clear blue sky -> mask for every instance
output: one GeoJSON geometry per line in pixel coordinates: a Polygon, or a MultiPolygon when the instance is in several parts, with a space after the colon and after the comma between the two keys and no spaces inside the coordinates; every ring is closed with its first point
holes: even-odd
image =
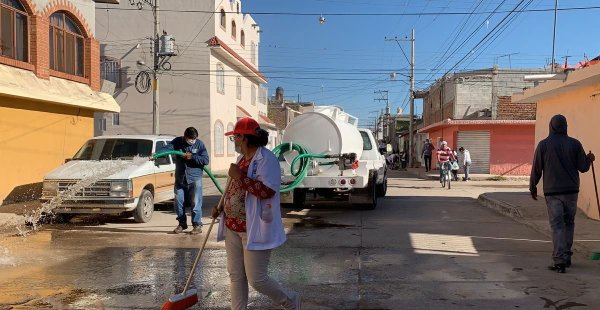
{"type": "MultiPolygon", "coordinates": [[[[243,11],[252,15],[262,29],[260,51],[260,68],[268,78],[269,95],[274,94],[276,86],[285,88],[285,95],[320,104],[335,104],[361,119],[361,125],[377,115],[375,111],[385,108],[385,102],[373,100],[379,97],[374,91],[389,90],[389,100],[393,113],[400,106],[408,114],[408,82],[410,51],[410,42],[385,42],[386,37],[410,38],[411,29],[415,29],[415,57],[416,89],[425,89],[446,72],[489,67],[496,63],[502,68],[543,68],[549,63],[552,53],[554,0],[383,0],[379,1],[361,0],[246,0],[242,2],[243,11]],[[509,14],[519,4],[518,9],[547,11],[531,11],[509,14]],[[325,24],[319,24],[320,13],[325,17],[325,24]],[[392,72],[396,72],[396,81],[389,79],[392,72]],[[405,15],[367,15],[380,13],[405,15]],[[467,15],[453,13],[479,13],[467,15]],[[481,40],[479,48],[472,50],[481,40]],[[481,41],[490,32],[488,39],[481,41]],[[463,62],[458,62],[469,53],[463,62]],[[343,15],[349,13],[360,15],[343,15]]],[[[600,2],[592,0],[559,0],[559,9],[558,14],[555,53],[556,62],[564,64],[564,56],[570,56],[568,64],[575,64],[586,55],[590,59],[600,55],[600,48],[594,35],[600,26],[600,2]],[[599,7],[580,10],[568,8],[599,7]]],[[[416,113],[420,115],[422,108],[417,100],[416,113]]]]}

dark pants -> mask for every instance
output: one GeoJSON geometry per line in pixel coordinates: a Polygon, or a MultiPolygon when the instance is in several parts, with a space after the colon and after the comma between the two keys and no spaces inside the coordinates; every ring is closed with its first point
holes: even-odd
{"type": "Polygon", "coordinates": [[[426,171],[430,171],[431,169],[431,163],[432,159],[431,155],[424,155],[424,159],[426,171]]]}
{"type": "Polygon", "coordinates": [[[578,194],[567,194],[561,195],[545,196],[551,229],[552,230],[553,250],[553,260],[555,264],[563,264],[570,262],[571,250],[573,242],[574,232],[574,219],[576,214],[578,194]]]}

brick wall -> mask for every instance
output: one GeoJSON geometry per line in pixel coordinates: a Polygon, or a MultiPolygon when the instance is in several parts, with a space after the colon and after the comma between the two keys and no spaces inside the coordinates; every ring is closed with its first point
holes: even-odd
{"type": "Polygon", "coordinates": [[[497,118],[507,120],[535,120],[536,116],[536,103],[512,103],[511,96],[498,96],[498,103],[497,118]]]}

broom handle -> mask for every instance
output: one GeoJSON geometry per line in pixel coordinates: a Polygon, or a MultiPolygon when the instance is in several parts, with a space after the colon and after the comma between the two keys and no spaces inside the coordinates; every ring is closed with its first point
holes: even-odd
{"type": "MultiPolygon", "coordinates": [[[[596,197],[598,210],[600,216],[600,200],[598,194],[598,188],[597,186],[595,172],[593,160],[591,163],[593,178],[595,190],[596,197]]],[[[591,151],[590,152],[591,154],[591,151]]]]}
{"type": "MultiPolygon", "coordinates": [[[[203,252],[211,231],[214,224],[217,218],[213,218],[210,224],[207,232],[199,252],[196,257],[191,271],[189,275],[184,288],[181,294],[184,295],[188,289],[196,269],[198,263],[203,252]]],[[[226,187],[220,198],[217,208],[221,208],[224,198],[230,187],[231,182],[231,178],[227,179],[226,187]]]]}

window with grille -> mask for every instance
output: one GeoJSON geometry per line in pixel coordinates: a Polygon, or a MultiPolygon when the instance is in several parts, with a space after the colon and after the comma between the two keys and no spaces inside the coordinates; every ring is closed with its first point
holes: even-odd
{"type": "Polygon", "coordinates": [[[254,64],[256,64],[256,46],[254,42],[251,42],[251,62],[254,64]]]}
{"type": "Polygon", "coordinates": [[[84,76],[84,38],[81,31],[72,18],[71,18],[64,12],[60,11],[50,15],[50,27],[49,31],[50,49],[50,69],[78,76],[84,76]]]}
{"type": "Polygon", "coordinates": [[[28,23],[27,14],[22,4],[17,0],[0,0],[0,55],[6,57],[25,62],[29,62],[28,23]]]}
{"type": "Polygon", "coordinates": [[[101,57],[100,70],[101,68],[101,79],[102,79],[114,82],[116,84],[116,88],[121,88],[121,72],[120,67],[121,65],[119,60],[109,57],[101,57]]]}
{"type": "Polygon", "coordinates": [[[214,149],[215,155],[224,155],[224,130],[223,125],[221,121],[217,120],[215,123],[214,128],[214,149]]]}
{"type": "Polygon", "coordinates": [[[113,120],[112,124],[113,126],[117,126],[120,125],[120,114],[118,113],[113,113],[113,117],[112,120],[113,120]]]}
{"type": "Polygon", "coordinates": [[[225,84],[224,79],[224,69],[222,65],[221,64],[217,64],[216,71],[216,78],[217,88],[217,92],[224,94],[224,88],[225,84]]]}

